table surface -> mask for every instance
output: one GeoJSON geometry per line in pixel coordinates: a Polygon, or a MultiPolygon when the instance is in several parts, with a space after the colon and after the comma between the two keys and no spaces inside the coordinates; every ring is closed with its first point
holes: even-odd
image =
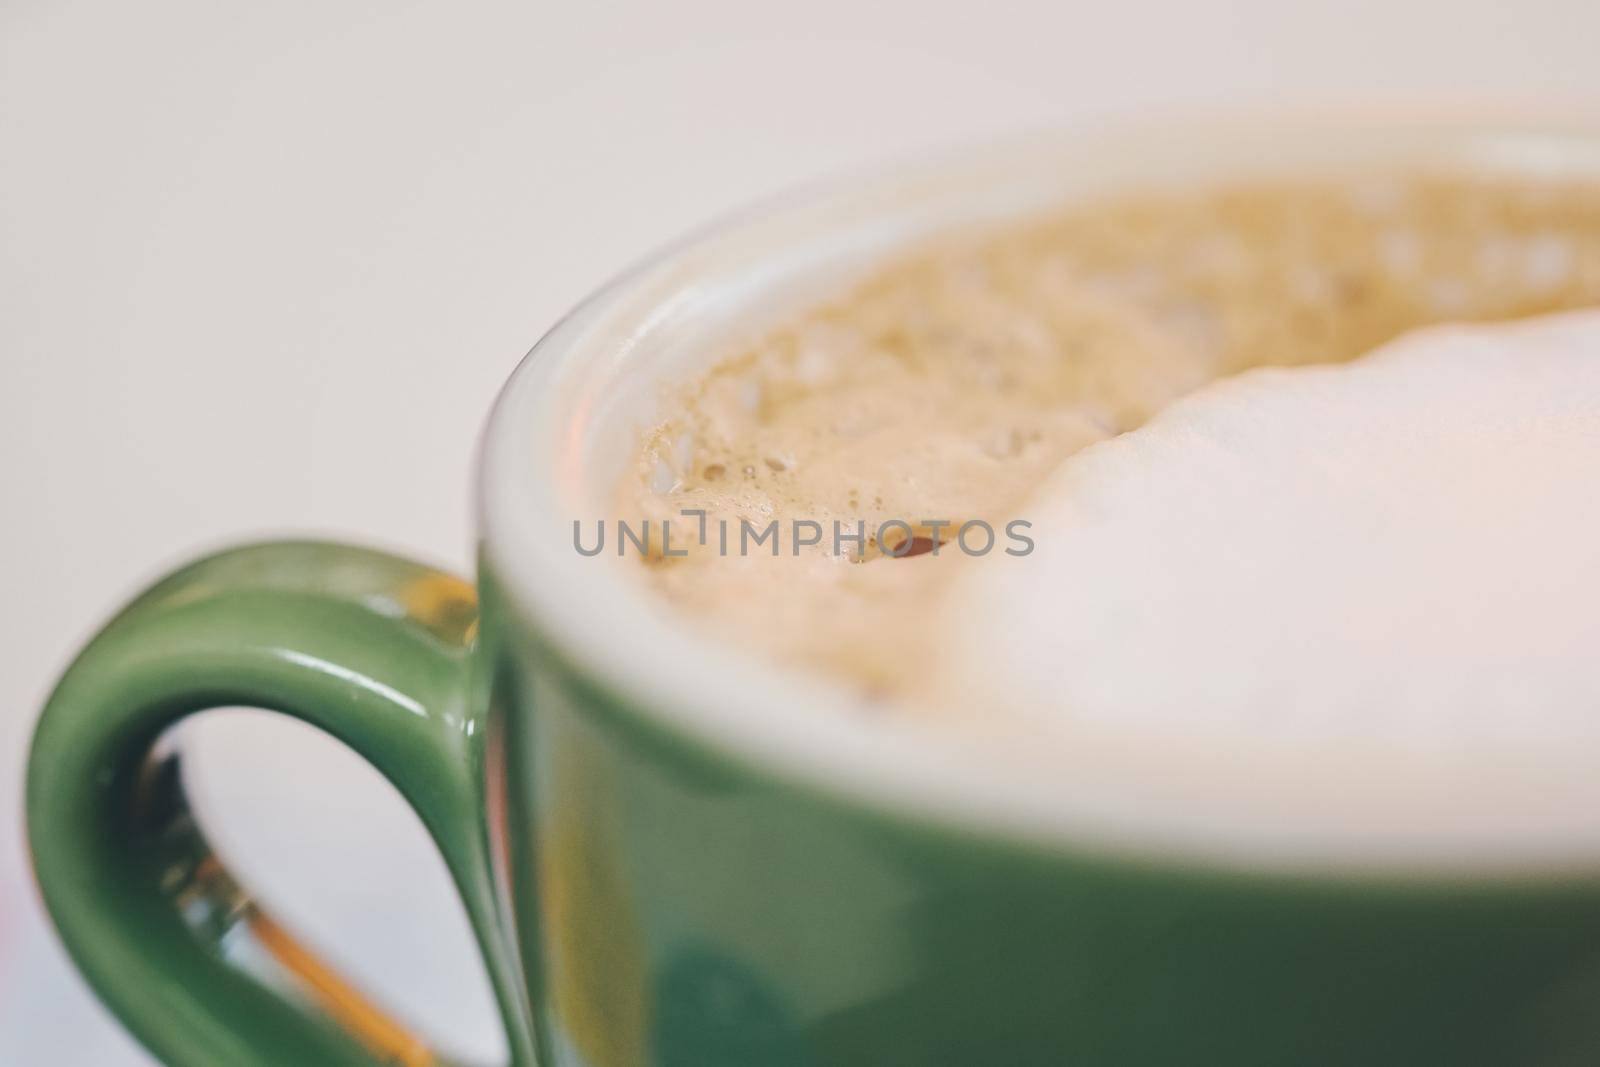
{"type": "MultiPolygon", "coordinates": [[[[12,0],[0,7],[0,565],[10,597],[0,637],[0,1065],[149,1063],[76,979],[47,926],[26,873],[18,807],[25,737],[51,679],[100,618],[161,568],[199,550],[242,538],[294,531],[374,541],[465,569],[470,555],[469,471],[477,426],[504,374],[562,311],[627,262],[718,212],[810,177],[957,139],[1170,111],[1548,103],[1600,107],[1600,6],[1585,0],[1392,0],[1064,3],[927,4],[921,0],[585,5],[368,2],[226,5],[168,0],[12,0]]],[[[477,1060],[496,1061],[502,1041],[459,909],[417,825],[378,777],[333,743],[259,713],[228,712],[196,725],[198,784],[223,847],[281,914],[426,1032],[477,1060]]]]}

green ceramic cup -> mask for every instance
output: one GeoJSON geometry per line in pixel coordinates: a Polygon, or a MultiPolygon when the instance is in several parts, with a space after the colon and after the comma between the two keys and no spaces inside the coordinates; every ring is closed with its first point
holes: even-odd
{"type": "Polygon", "coordinates": [[[321,727],[371,761],[414,806],[452,870],[490,971],[517,1067],[896,1065],[1575,1065],[1600,1063],[1600,828],[1513,840],[1479,832],[1473,797],[1437,840],[1343,833],[1272,811],[1217,815],[1026,786],[938,737],[851,715],[832,691],[698,641],[635,590],[615,560],[581,558],[572,548],[572,520],[592,521],[660,382],[686,372],[720,335],[755,327],[917,234],[1105,190],[1382,163],[1600,171],[1600,141],[1579,130],[1428,125],[1213,125],[1005,146],[795,196],[697,237],[612,284],[557,326],[511,379],[487,430],[481,466],[481,555],[476,585],[373,551],[328,544],[269,543],[205,558],[161,581],[118,614],[80,655],[49,700],[34,741],[26,795],[37,881],[68,948],[93,987],[159,1059],[186,1067],[443,1063],[441,1058],[337,977],[256,906],[206,846],[188,810],[168,729],[189,714],[224,705],[273,709],[321,727]]]}

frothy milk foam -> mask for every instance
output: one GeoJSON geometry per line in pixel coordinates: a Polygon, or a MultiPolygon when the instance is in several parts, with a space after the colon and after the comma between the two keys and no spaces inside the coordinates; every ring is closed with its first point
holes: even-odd
{"type": "Polygon", "coordinates": [[[684,558],[647,558],[635,571],[685,616],[753,654],[829,677],[855,690],[871,714],[956,733],[963,746],[995,750],[1062,797],[1075,790],[1214,826],[1269,818],[1290,847],[1317,828],[1367,844],[1380,827],[1397,849],[1494,840],[1494,855],[1566,845],[1600,800],[1600,379],[1600,310],[1600,262],[1600,182],[1566,179],[1380,175],[1081,203],[1061,213],[911,249],[844,295],[731,352],[672,397],[619,489],[619,514],[673,522],[684,558]],[[1031,521],[1032,554],[970,558],[953,545],[912,558],[847,558],[820,545],[728,557],[696,542],[687,507],[709,522],[943,520],[1031,521]]]}
{"type": "Polygon", "coordinates": [[[1590,311],[1489,326],[1446,326],[1417,331],[1349,365],[1253,371],[1219,382],[1170,407],[1142,428],[1080,451],[1049,478],[1027,506],[1038,548],[1026,559],[965,568],[947,599],[928,693],[966,701],[992,715],[1024,715],[1034,730],[1061,733],[1080,727],[1321,742],[1368,738],[1402,746],[1504,748],[1600,742],[1600,312],[1590,311]]]}

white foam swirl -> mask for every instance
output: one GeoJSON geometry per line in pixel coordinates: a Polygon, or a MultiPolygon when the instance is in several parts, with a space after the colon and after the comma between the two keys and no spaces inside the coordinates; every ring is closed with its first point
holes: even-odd
{"type": "Polygon", "coordinates": [[[1038,549],[1029,557],[969,567],[952,595],[940,687],[949,698],[980,703],[996,714],[1023,714],[1045,729],[1386,746],[1404,751],[1524,751],[1600,742],[1600,310],[1491,326],[1451,326],[1416,332],[1350,365],[1250,372],[1199,391],[1138,430],[1081,451],[1052,476],[1027,510],[1038,549]]]}

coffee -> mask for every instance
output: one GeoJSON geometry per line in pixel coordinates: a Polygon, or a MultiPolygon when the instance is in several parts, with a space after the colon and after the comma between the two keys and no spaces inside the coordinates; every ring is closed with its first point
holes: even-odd
{"type": "MultiPolygon", "coordinates": [[[[900,559],[875,539],[886,521],[902,520],[922,550],[949,539],[962,522],[979,519],[998,532],[1029,516],[1039,491],[1070,456],[1142,426],[1187,394],[1253,368],[1347,363],[1411,329],[1439,322],[1511,319],[1600,303],[1600,185],[1591,182],[1430,174],[1248,186],[1093,203],[995,230],[953,235],[912,251],[839,298],[721,361],[671,399],[668,419],[644,437],[636,466],[620,489],[619,514],[672,522],[682,557],[647,554],[643,576],[656,590],[713,631],[780,662],[825,673],[859,688],[887,709],[970,710],[982,699],[940,700],[939,670],[963,619],[951,596],[1005,559],[977,559],[949,544],[900,559]],[[700,523],[767,523],[779,519],[780,551],[732,551],[697,536],[700,523]],[[808,545],[790,533],[797,519],[867,531],[863,552],[841,552],[827,537],[808,545]]],[[[1003,634],[1004,620],[984,618],[980,625],[1003,634]]],[[[1069,595],[1041,585],[1040,599],[1069,595]]],[[[1002,685],[988,695],[1016,700],[1002,685]]]]}

